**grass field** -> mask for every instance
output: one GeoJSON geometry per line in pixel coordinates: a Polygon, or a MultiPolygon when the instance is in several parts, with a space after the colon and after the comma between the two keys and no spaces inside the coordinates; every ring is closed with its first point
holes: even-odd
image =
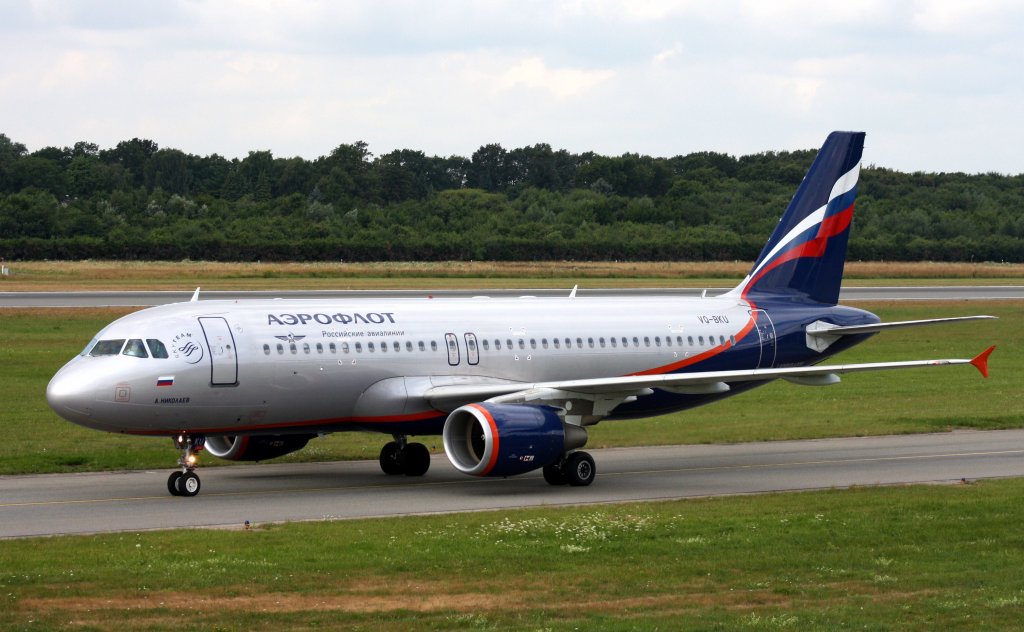
{"type": "MultiPolygon", "coordinates": [[[[145,289],[188,290],[200,285],[206,289],[403,289],[572,287],[575,283],[585,287],[715,287],[735,285],[750,269],[750,262],[410,262],[381,263],[231,263],[209,262],[36,261],[7,263],[13,274],[0,278],[0,291],[15,291],[145,289]]],[[[849,285],[887,285],[911,282],[915,284],[1024,284],[1024,264],[923,262],[915,263],[848,262],[844,282],[849,285]]]]}
{"type": "Polygon", "coordinates": [[[244,531],[178,531],[0,541],[0,629],[203,630],[353,629],[358,630],[840,630],[1017,630],[1024,619],[1024,503],[1024,479],[960,485],[881,488],[579,508],[539,509],[394,519],[286,524],[244,531]]]}
{"type": "MultiPolygon", "coordinates": [[[[727,442],[938,431],[956,428],[1000,428],[1024,426],[1024,394],[1017,369],[1024,345],[1021,328],[1022,302],[917,303],[857,304],[880,314],[886,321],[986,313],[1000,316],[1000,320],[888,332],[836,358],[840,362],[855,362],[973,356],[991,344],[999,345],[991,360],[992,378],[983,381],[970,366],[847,376],[840,385],[824,388],[800,387],[782,381],[707,407],[652,419],[603,423],[592,429],[589,447],[727,442]]],[[[107,323],[129,309],[0,309],[0,366],[4,366],[4,379],[0,381],[0,399],[3,403],[0,430],[17,441],[0,442],[0,474],[172,467],[177,456],[168,440],[119,436],[86,429],[60,419],[47,407],[44,396],[47,380],[107,323]]],[[[341,433],[315,440],[305,449],[284,459],[296,461],[375,458],[386,438],[381,434],[341,433]]],[[[425,437],[433,451],[441,451],[440,437],[425,437]]],[[[207,456],[203,466],[225,463],[207,456]]]]}

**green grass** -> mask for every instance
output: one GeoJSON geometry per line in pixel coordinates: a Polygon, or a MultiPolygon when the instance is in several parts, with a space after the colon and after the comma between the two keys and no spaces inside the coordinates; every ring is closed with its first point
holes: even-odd
{"type": "MultiPolygon", "coordinates": [[[[702,408],[646,420],[605,422],[592,429],[590,447],[751,441],[937,431],[958,428],[993,428],[1024,427],[1024,394],[1016,371],[1024,345],[1024,332],[1020,327],[1024,302],[859,304],[889,320],[988,313],[1000,316],[1000,320],[888,332],[835,358],[838,363],[949,357],[971,357],[995,342],[999,347],[991,360],[992,378],[983,381],[970,366],[845,376],[841,385],[823,388],[803,387],[781,382],[702,408]]],[[[60,310],[7,310],[0,310],[0,366],[4,367],[0,388],[0,428],[12,441],[0,442],[0,474],[173,467],[176,457],[169,440],[120,436],[86,429],[60,419],[47,406],[44,394],[49,377],[107,323],[128,310],[120,309],[60,310]]],[[[307,448],[284,459],[298,461],[376,458],[385,436],[365,433],[340,433],[312,441],[307,448]]],[[[425,441],[435,452],[441,449],[440,437],[425,437],[425,441]]],[[[207,456],[203,466],[224,463],[207,456]]]]}
{"type": "Polygon", "coordinates": [[[392,519],[287,524],[244,531],[178,531],[0,541],[0,629],[193,630],[360,629],[673,630],[1018,629],[1024,613],[1024,503],[1024,479],[962,485],[879,488],[578,508],[540,509],[392,519]]]}

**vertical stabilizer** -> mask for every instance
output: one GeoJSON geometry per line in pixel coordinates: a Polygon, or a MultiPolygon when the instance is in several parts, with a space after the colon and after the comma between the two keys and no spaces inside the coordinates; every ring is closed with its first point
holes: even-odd
{"type": "Polygon", "coordinates": [[[828,136],[773,233],[750,272],[741,284],[727,295],[755,299],[760,296],[798,299],[833,305],[837,303],[844,267],[865,134],[861,132],[833,132],[828,136]]]}

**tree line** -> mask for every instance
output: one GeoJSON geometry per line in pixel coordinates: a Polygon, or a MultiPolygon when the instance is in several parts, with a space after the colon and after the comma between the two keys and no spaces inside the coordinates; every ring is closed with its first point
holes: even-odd
{"type": "MultiPolygon", "coordinates": [[[[406,148],[375,157],[365,143],[342,144],[315,160],[276,157],[269,151],[251,151],[244,159],[193,155],[137,137],[105,150],[89,142],[34,151],[0,133],[0,259],[319,260],[748,260],[756,257],[814,157],[815,150],[767,152],[737,157],[711,151],[665,158],[634,154],[603,156],[591,152],[576,154],[541,144],[508,150],[497,144],[484,145],[469,157],[437,157],[406,148]]],[[[1024,175],[901,172],[869,166],[862,170],[850,257],[865,260],[1024,261],[1024,175]]]]}

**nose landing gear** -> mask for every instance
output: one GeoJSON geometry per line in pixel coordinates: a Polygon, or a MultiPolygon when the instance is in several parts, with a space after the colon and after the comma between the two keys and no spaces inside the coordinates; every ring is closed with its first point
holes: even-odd
{"type": "Polygon", "coordinates": [[[202,434],[194,437],[183,434],[174,437],[175,447],[182,452],[178,462],[182,470],[172,472],[167,481],[167,487],[170,494],[174,496],[192,497],[199,493],[201,485],[200,479],[195,471],[197,461],[195,453],[202,450],[205,443],[205,438],[202,434]]]}

